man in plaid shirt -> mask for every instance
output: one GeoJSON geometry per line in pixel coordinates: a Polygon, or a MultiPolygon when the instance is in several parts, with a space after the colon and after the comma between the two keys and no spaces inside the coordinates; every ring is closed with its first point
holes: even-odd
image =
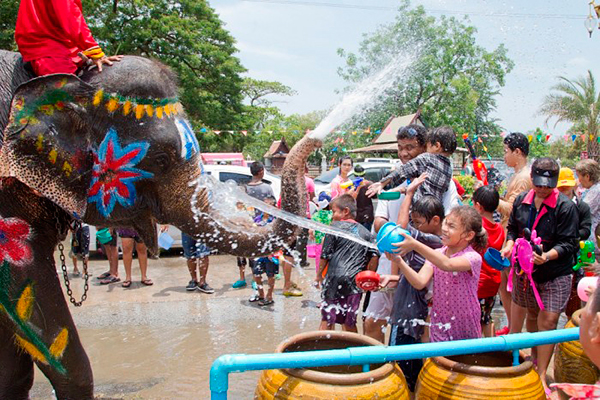
{"type": "MultiPolygon", "coordinates": [[[[395,188],[405,181],[415,179],[425,172],[428,176],[427,179],[418,189],[414,197],[415,201],[426,195],[432,195],[441,200],[449,187],[452,176],[452,168],[450,157],[456,149],[457,145],[456,138],[452,128],[448,127],[439,127],[430,132],[427,136],[427,152],[420,155],[408,162],[399,166],[391,173],[379,182],[372,185],[367,192],[368,197],[379,194],[384,187],[389,184],[395,188]]],[[[405,190],[405,187],[400,187],[399,191],[405,190]]]]}

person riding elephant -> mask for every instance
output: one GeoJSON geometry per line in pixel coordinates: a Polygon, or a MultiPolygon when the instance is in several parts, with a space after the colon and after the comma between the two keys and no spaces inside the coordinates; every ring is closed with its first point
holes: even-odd
{"type": "MultiPolygon", "coordinates": [[[[158,251],[156,223],[170,224],[221,252],[248,257],[270,254],[294,240],[299,228],[280,218],[266,227],[255,227],[247,213],[236,208],[245,195],[203,173],[198,142],[178,98],[178,90],[172,72],[162,64],[145,58],[128,56],[100,74],[94,68],[80,75],[58,74],[35,78],[23,68],[23,61],[15,53],[0,51],[0,128],[3,132],[0,154],[0,342],[0,398],[27,398],[33,384],[34,362],[50,381],[58,399],[93,399],[93,377],[91,368],[61,289],[54,260],[54,248],[65,238],[72,220],[81,220],[90,225],[134,228],[153,254],[158,251]]],[[[306,159],[321,142],[306,136],[289,153],[282,172],[282,209],[304,216],[306,204],[303,172],[306,159]]]]}

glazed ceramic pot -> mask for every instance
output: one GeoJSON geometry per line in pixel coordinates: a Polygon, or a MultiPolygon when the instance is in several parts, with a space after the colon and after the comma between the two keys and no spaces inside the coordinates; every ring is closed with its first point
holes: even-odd
{"type": "Polygon", "coordinates": [[[542,384],[530,361],[524,361],[521,357],[521,364],[517,366],[512,366],[512,352],[492,352],[479,354],[444,357],[436,357],[427,359],[420,373],[415,394],[415,399],[479,399],[483,400],[496,399],[537,399],[541,400],[546,398],[542,384]]]}
{"type": "MultiPolygon", "coordinates": [[[[554,361],[554,374],[556,382],[591,384],[596,383],[600,378],[600,371],[584,353],[583,349],[579,341],[572,341],[570,342],[564,342],[557,345],[554,361]]],[[[582,310],[577,310],[572,316],[571,320],[566,324],[565,328],[579,327],[579,323],[582,310]]]]}
{"type": "MultiPolygon", "coordinates": [[[[255,393],[255,399],[358,399],[409,399],[409,394],[404,376],[396,363],[370,364],[370,371],[363,373],[361,365],[347,366],[316,367],[303,369],[265,370],[261,375],[255,393]]],[[[298,334],[278,346],[276,353],[320,350],[343,349],[351,347],[383,345],[379,342],[366,336],[348,332],[324,331],[317,331],[298,334]]]]}

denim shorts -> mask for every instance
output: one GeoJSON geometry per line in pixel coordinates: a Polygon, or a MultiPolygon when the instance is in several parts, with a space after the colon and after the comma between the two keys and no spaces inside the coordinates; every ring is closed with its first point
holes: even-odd
{"type": "Polygon", "coordinates": [[[211,252],[211,249],[201,242],[194,239],[188,235],[182,232],[182,245],[185,259],[194,259],[203,258],[209,256],[211,252]]]}

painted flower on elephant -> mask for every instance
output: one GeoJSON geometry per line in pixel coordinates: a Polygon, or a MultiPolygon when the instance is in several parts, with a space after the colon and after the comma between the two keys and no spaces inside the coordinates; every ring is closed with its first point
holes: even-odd
{"type": "Polygon", "coordinates": [[[149,143],[145,141],[131,143],[122,148],[116,131],[111,128],[97,150],[92,152],[94,161],[91,184],[88,193],[88,203],[95,203],[98,210],[105,218],[110,216],[117,202],[124,207],[132,207],[136,199],[136,193],[135,182],[142,179],[152,178],[153,174],[135,167],[145,156],[149,147],[149,143]]]}
{"type": "Polygon", "coordinates": [[[30,238],[31,232],[31,227],[24,221],[18,218],[0,218],[0,258],[8,262],[13,265],[23,266],[30,262],[32,258],[32,250],[27,242],[30,238]]]}

